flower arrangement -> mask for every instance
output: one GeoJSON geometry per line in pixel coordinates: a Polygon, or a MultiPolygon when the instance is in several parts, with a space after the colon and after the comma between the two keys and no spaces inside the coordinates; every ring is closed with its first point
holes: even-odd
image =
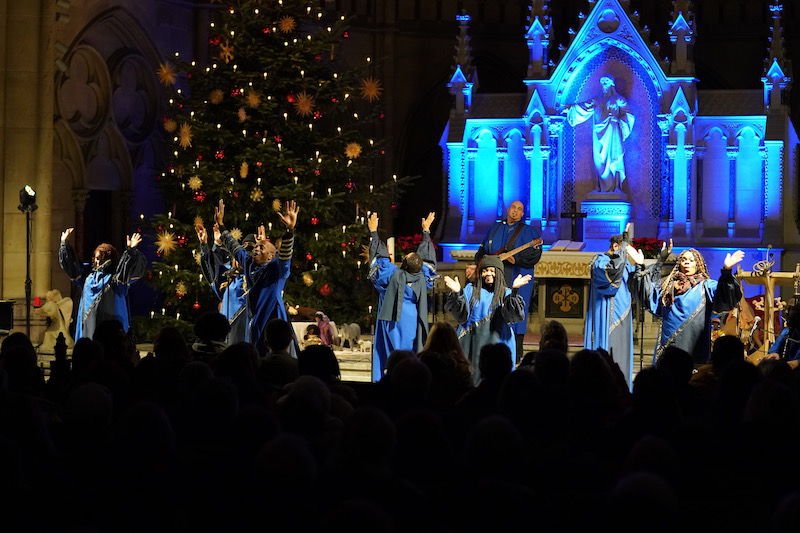
{"type": "Polygon", "coordinates": [[[657,238],[643,237],[641,238],[633,238],[630,243],[634,248],[639,249],[643,252],[644,258],[652,259],[657,258],[665,241],[657,238]]]}

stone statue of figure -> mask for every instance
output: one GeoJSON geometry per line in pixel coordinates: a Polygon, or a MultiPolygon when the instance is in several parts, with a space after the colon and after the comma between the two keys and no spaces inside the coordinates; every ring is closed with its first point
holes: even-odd
{"type": "Polygon", "coordinates": [[[69,331],[69,325],[72,319],[73,300],[69,297],[62,297],[61,292],[57,289],[53,289],[46,292],[45,303],[41,308],[36,310],[37,314],[45,316],[49,319],[49,324],[44,333],[40,351],[47,353],[52,353],[59,333],[63,333],[68,348],[72,348],[74,343],[69,331]]]}
{"type": "Polygon", "coordinates": [[[582,123],[593,117],[593,152],[598,182],[598,191],[609,192],[619,191],[626,176],[624,162],[624,149],[623,144],[630,134],[634,124],[635,116],[627,111],[627,100],[617,92],[614,79],[607,75],[600,78],[600,82],[603,92],[601,96],[585,102],[567,106],[565,110],[568,123],[572,126],[582,123]]]}

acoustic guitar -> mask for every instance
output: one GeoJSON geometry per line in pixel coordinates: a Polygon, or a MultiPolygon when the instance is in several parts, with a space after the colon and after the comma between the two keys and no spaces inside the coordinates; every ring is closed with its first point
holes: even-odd
{"type": "Polygon", "coordinates": [[[503,261],[504,261],[520,252],[532,247],[540,246],[543,242],[542,238],[538,238],[531,241],[513,249],[503,253],[496,255],[503,261]]]}

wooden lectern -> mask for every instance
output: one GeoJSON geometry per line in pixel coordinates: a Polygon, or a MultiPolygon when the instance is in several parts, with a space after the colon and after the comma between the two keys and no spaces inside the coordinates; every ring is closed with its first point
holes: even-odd
{"type": "Polygon", "coordinates": [[[774,322],[775,300],[774,292],[776,284],[789,285],[794,283],[796,295],[800,286],[800,263],[797,264],[794,272],[771,272],[772,263],[758,262],[751,271],[738,271],[735,276],[740,280],[750,284],[765,286],[764,303],[764,341],[760,348],[747,358],[756,365],[766,356],[771,345],[775,340],[775,326],[774,322]]]}

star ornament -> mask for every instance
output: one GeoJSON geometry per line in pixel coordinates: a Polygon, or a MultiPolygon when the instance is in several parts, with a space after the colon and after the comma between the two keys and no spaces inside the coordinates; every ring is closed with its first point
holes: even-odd
{"type": "Polygon", "coordinates": [[[200,190],[203,184],[202,179],[198,176],[195,175],[190,178],[189,177],[188,184],[189,188],[194,191],[200,190]]]}
{"type": "Polygon", "coordinates": [[[259,93],[255,91],[249,91],[246,98],[247,103],[249,107],[253,108],[257,108],[261,103],[261,97],[259,93]]]}
{"type": "Polygon", "coordinates": [[[155,244],[157,248],[157,252],[159,255],[166,256],[177,248],[177,241],[174,234],[172,232],[164,231],[165,232],[158,233],[155,240],[155,244]]]}
{"type": "Polygon", "coordinates": [[[235,240],[240,241],[242,238],[242,234],[243,236],[242,230],[239,228],[232,228],[234,229],[230,230],[230,234],[235,240]]]}
{"type": "Polygon", "coordinates": [[[289,33],[295,30],[296,26],[297,26],[296,22],[294,18],[290,16],[284,16],[279,20],[278,27],[282,33],[289,33]]]}
{"type": "Polygon", "coordinates": [[[360,144],[355,142],[351,142],[346,145],[345,150],[345,156],[349,159],[355,159],[359,157],[362,152],[362,148],[360,144]]]}
{"type": "Polygon", "coordinates": [[[296,95],[296,99],[294,104],[296,112],[301,116],[307,116],[312,114],[314,106],[314,102],[313,98],[304,91],[296,95]]]}
{"type": "Polygon", "coordinates": [[[264,196],[263,191],[259,188],[254,188],[250,193],[250,199],[254,202],[259,202],[263,200],[264,196]]]}
{"type": "Polygon", "coordinates": [[[372,103],[380,99],[383,89],[379,80],[369,77],[361,81],[360,93],[362,98],[372,103]]]}
{"type": "Polygon", "coordinates": [[[175,289],[175,293],[178,298],[182,298],[185,297],[188,292],[187,286],[183,281],[177,283],[175,289]]]}
{"type": "Polygon", "coordinates": [[[163,125],[164,130],[169,133],[174,133],[172,132],[176,131],[178,126],[176,121],[173,119],[169,118],[164,120],[163,125]]]}
{"type": "Polygon", "coordinates": [[[186,149],[192,146],[192,133],[190,124],[182,123],[180,127],[179,138],[179,144],[181,148],[186,149]]]}
{"type": "Polygon", "coordinates": [[[209,99],[210,103],[216,105],[220,104],[223,100],[224,96],[224,92],[220,89],[215,89],[210,92],[209,99]]]}
{"type": "Polygon", "coordinates": [[[249,116],[248,116],[244,107],[240,107],[238,111],[237,112],[237,116],[240,123],[242,123],[248,120],[249,116]]]}
{"type": "Polygon", "coordinates": [[[167,63],[162,63],[157,70],[157,76],[161,84],[165,86],[173,86],[176,82],[176,74],[174,69],[171,64],[167,63]]]}
{"type": "Polygon", "coordinates": [[[230,44],[227,40],[224,44],[220,45],[219,58],[227,64],[234,58],[234,46],[230,44]]]}

